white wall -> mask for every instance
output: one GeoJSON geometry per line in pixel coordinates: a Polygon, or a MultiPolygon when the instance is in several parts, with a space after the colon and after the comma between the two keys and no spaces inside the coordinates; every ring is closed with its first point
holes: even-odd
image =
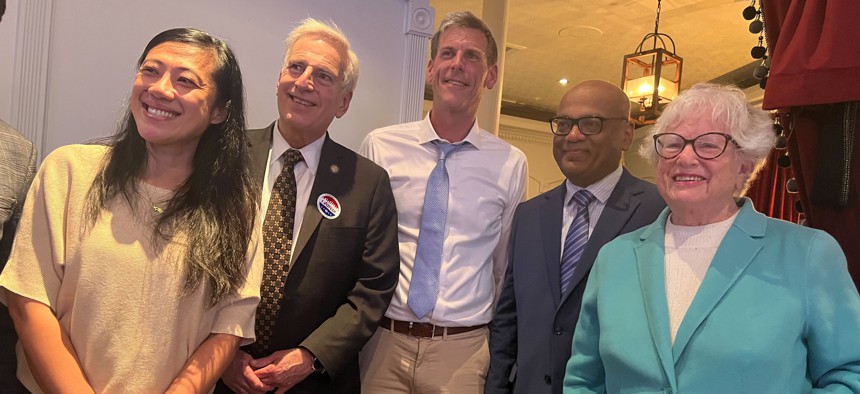
{"type": "MultiPolygon", "coordinates": [[[[48,152],[62,145],[80,142],[113,133],[131,89],[136,69],[136,61],[146,44],[155,34],[172,27],[195,26],[226,40],[236,52],[242,69],[246,90],[248,127],[264,127],[277,118],[275,86],[283,58],[283,40],[296,22],[308,16],[337,23],[350,39],[361,63],[361,76],[349,111],[343,118],[335,120],[330,129],[334,139],[356,149],[364,135],[374,128],[398,122],[405,50],[404,29],[408,0],[254,0],[250,1],[220,0],[152,0],[144,2],[82,0],[70,1],[54,0],[53,5],[48,68],[46,130],[42,151],[48,152]]],[[[9,119],[12,79],[11,56],[2,56],[0,62],[0,118],[9,119]]],[[[10,0],[7,14],[0,26],[0,53],[14,53],[15,40],[8,30],[16,31],[16,11],[19,0],[10,0]]]]}

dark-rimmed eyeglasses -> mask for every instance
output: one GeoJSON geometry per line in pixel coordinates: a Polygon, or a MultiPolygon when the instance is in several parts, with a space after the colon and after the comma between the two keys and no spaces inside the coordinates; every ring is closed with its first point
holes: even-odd
{"type": "Polygon", "coordinates": [[[653,136],[656,153],[661,157],[665,159],[671,159],[677,157],[684,149],[688,144],[692,146],[694,153],[700,158],[706,160],[714,159],[722,155],[725,151],[729,142],[732,142],[737,149],[741,146],[728,134],[720,132],[710,132],[702,134],[692,139],[687,139],[678,134],[669,132],[657,134],[653,136]]]}
{"type": "Polygon", "coordinates": [[[552,133],[559,136],[565,136],[571,132],[573,125],[577,125],[580,131],[584,135],[592,135],[600,133],[602,131],[603,123],[608,120],[630,120],[625,117],[609,118],[594,116],[578,118],[572,118],[564,116],[558,116],[549,120],[552,133]]]}

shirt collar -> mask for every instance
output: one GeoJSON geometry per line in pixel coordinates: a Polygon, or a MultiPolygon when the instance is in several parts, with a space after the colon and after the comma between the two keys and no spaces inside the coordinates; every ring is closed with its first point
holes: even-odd
{"type": "MultiPolygon", "coordinates": [[[[326,134],[302,148],[298,149],[301,152],[304,162],[311,171],[315,173],[319,163],[321,154],[322,146],[325,140],[326,134]]],[[[276,122],[273,128],[272,147],[269,164],[270,166],[275,162],[289,149],[293,149],[280,133],[276,122]]]]}
{"type": "MultiPolygon", "coordinates": [[[[419,126],[418,143],[423,145],[423,144],[431,142],[435,140],[441,140],[430,121],[430,113],[429,111],[419,126]]],[[[480,128],[476,118],[469,132],[463,141],[467,142],[479,150],[482,148],[483,132],[480,128]]]]}
{"type": "Polygon", "coordinates": [[[574,185],[568,178],[565,182],[566,186],[566,192],[565,203],[566,205],[571,203],[574,194],[580,190],[585,189],[591,192],[601,204],[605,204],[621,177],[623,171],[621,166],[619,165],[616,169],[600,180],[584,188],[574,185]]]}

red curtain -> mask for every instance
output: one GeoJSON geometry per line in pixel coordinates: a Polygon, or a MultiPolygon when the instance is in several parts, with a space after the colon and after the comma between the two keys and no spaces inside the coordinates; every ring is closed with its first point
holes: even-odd
{"type": "MultiPolygon", "coordinates": [[[[812,195],[832,192],[831,187],[818,184],[816,171],[831,163],[829,152],[842,150],[846,144],[833,143],[833,133],[838,132],[851,137],[849,124],[843,124],[842,131],[823,124],[824,118],[815,114],[831,104],[860,101],[860,2],[853,0],[828,1],[820,0],[762,0],[771,66],[764,97],[763,109],[780,109],[781,123],[794,133],[788,144],[794,174],[799,182],[800,196],[808,225],[828,232],[838,241],[847,258],[849,271],[860,288],[860,186],[860,149],[854,149],[851,169],[840,175],[851,174],[850,187],[847,204],[837,206],[831,203],[816,202],[812,195]],[[820,140],[829,141],[820,145],[820,140]]],[[[860,119],[856,119],[853,136],[855,147],[860,147],[860,119]]]]}
{"type": "Polygon", "coordinates": [[[746,196],[752,200],[757,211],[761,212],[773,218],[799,223],[801,216],[795,209],[795,205],[799,199],[798,193],[787,193],[786,188],[786,182],[794,176],[791,168],[782,168],[777,165],[777,159],[786,154],[786,150],[773,150],[767,159],[757,178],[752,183],[747,191],[746,196]]]}
{"type": "MultiPolygon", "coordinates": [[[[850,172],[853,176],[849,205],[842,207],[814,203],[810,198],[815,184],[815,171],[818,160],[820,131],[816,122],[801,110],[792,109],[791,111],[781,111],[780,115],[784,125],[789,124],[789,113],[793,119],[793,137],[789,141],[789,153],[792,159],[792,165],[800,186],[800,195],[806,214],[806,218],[810,227],[821,229],[831,234],[839,243],[847,258],[849,271],[859,289],[860,287],[860,230],[860,178],[860,150],[856,150],[852,163],[852,168],[850,172]]],[[[860,119],[858,119],[855,138],[860,139],[860,119]]]]}

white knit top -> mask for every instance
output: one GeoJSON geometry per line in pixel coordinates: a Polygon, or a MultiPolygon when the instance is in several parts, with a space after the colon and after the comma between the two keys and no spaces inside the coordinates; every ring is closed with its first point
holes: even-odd
{"type": "MultiPolygon", "coordinates": [[[[0,287],[50,307],[69,339],[89,383],[97,393],[155,393],[164,392],[192,354],[211,333],[223,333],[243,338],[243,345],[252,342],[254,334],[253,324],[263,270],[263,258],[257,230],[248,251],[249,265],[244,286],[214,307],[207,307],[209,284],[200,285],[192,294],[184,295],[184,235],[179,231],[168,243],[152,243],[152,222],[156,214],[152,207],[171,197],[172,191],[141,184],[142,199],[136,199],[134,209],[122,198],[113,199],[94,224],[88,226],[85,210],[87,194],[109,148],[96,145],[72,145],[57,149],[45,159],[27,198],[13,249],[8,264],[0,277],[0,287]]],[[[17,375],[27,390],[41,392],[30,371],[28,363],[19,345],[17,375]]]]}
{"type": "Polygon", "coordinates": [[[670,324],[671,342],[674,344],[676,334],[704,278],[716,252],[726,233],[737,216],[736,212],[728,219],[715,223],[699,226],[683,226],[673,224],[671,214],[667,220],[664,240],[665,252],[665,273],[666,291],[670,324]]]}

